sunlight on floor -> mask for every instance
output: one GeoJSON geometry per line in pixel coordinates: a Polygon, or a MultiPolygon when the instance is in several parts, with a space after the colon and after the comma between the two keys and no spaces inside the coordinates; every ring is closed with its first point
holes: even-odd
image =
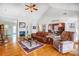
{"type": "Polygon", "coordinates": [[[13,46],[17,46],[16,45],[17,40],[16,35],[12,35],[12,40],[13,46]]]}
{"type": "Polygon", "coordinates": [[[16,35],[13,35],[12,38],[14,44],[16,41],[16,35]]]}

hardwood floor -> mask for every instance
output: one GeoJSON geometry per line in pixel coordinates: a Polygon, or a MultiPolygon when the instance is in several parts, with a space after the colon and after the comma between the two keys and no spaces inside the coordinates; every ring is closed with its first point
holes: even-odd
{"type": "Polygon", "coordinates": [[[21,49],[21,48],[16,41],[16,43],[13,43],[12,41],[2,46],[0,46],[0,56],[74,56],[74,54],[69,53],[63,54],[59,53],[56,49],[54,49],[52,45],[49,45],[47,44],[43,47],[28,54],[23,51],[25,50],[21,49]]]}

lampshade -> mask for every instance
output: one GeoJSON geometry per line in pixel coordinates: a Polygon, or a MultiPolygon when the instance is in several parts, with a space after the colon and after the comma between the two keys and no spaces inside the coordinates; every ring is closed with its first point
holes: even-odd
{"type": "Polygon", "coordinates": [[[62,24],[59,24],[58,27],[62,27],[62,24]]]}

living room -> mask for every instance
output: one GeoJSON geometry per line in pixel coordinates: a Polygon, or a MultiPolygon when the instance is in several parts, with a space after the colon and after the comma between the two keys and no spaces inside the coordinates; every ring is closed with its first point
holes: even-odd
{"type": "Polygon", "coordinates": [[[69,3],[66,4],[62,3],[64,4],[58,3],[49,3],[51,4],[47,3],[17,3],[19,4],[15,3],[2,3],[4,4],[0,4],[0,12],[1,10],[0,15],[0,25],[1,23],[0,30],[1,28],[0,32],[1,34],[0,39],[1,37],[0,44],[0,53],[1,51],[0,55],[3,56],[24,56],[22,55],[27,56],[75,56],[79,54],[78,51],[78,33],[79,35],[78,31],[79,27],[78,28],[79,16],[78,18],[79,13],[78,8],[79,4],[69,3]],[[3,25],[3,29],[2,27],[3,25]]]}

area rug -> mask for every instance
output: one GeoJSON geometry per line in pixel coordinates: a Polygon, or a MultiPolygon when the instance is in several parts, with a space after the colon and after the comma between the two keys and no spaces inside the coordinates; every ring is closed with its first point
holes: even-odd
{"type": "Polygon", "coordinates": [[[31,42],[32,46],[29,45],[31,44],[27,41],[18,41],[20,46],[21,46],[21,47],[25,52],[29,53],[38,49],[44,46],[44,44],[40,42],[36,41],[38,42],[33,41],[31,42]]]}

